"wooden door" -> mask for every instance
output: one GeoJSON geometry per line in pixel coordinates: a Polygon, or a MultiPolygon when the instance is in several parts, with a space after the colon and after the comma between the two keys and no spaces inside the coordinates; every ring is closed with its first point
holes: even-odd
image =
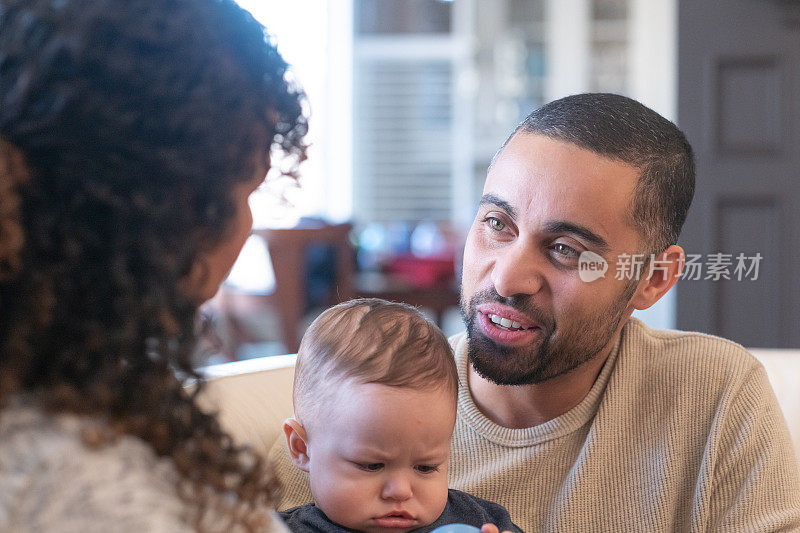
{"type": "Polygon", "coordinates": [[[677,286],[677,324],[680,329],[710,332],[752,347],[800,347],[800,9],[797,2],[782,0],[679,0],[678,69],[678,122],[696,151],[698,188],[680,241],[688,253],[699,257],[701,269],[686,273],[700,280],[682,279],[677,286]],[[758,272],[742,276],[757,262],[758,272]]]}

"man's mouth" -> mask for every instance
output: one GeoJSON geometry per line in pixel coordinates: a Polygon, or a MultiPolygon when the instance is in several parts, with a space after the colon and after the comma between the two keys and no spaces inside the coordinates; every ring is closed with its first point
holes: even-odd
{"type": "Polygon", "coordinates": [[[487,314],[488,319],[497,326],[510,331],[518,331],[530,329],[529,327],[524,326],[518,322],[501,316],[496,314],[488,313],[487,314]]]}
{"type": "Polygon", "coordinates": [[[542,333],[542,328],[525,315],[508,306],[491,303],[477,305],[477,322],[481,331],[486,337],[499,344],[508,346],[521,345],[526,345],[541,337],[542,333]]]}

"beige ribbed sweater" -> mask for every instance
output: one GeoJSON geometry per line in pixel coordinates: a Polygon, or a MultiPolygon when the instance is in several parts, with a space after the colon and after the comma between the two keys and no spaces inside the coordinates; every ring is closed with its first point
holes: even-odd
{"type": "MultiPolygon", "coordinates": [[[[563,415],[538,426],[512,430],[493,423],[477,409],[469,392],[465,333],[451,338],[459,369],[461,385],[450,467],[450,486],[505,505],[516,523],[525,531],[800,531],[800,476],[786,425],[762,366],[738,344],[707,335],[650,329],[631,318],[592,388],[582,402],[563,415]]],[[[311,501],[306,478],[290,465],[284,444],[276,444],[271,453],[285,490],[280,509],[311,501]]]]}

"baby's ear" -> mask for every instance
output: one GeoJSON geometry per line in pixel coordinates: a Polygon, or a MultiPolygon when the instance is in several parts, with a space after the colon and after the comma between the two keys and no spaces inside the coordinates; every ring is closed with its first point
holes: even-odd
{"type": "Polygon", "coordinates": [[[307,434],[303,425],[293,417],[285,420],[283,426],[284,432],[286,436],[288,448],[293,464],[298,468],[307,472],[309,471],[309,458],[307,440],[307,434]]]}

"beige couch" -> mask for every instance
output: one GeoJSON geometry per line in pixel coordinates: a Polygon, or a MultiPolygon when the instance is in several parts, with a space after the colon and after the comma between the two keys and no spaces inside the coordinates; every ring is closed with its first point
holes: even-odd
{"type": "MultiPolygon", "coordinates": [[[[222,425],[231,433],[237,442],[249,444],[259,451],[266,453],[280,434],[283,420],[292,415],[292,402],[291,398],[294,356],[287,355],[256,359],[213,366],[204,369],[209,381],[203,400],[207,407],[219,411],[222,425]]],[[[800,388],[796,385],[800,374],[800,350],[751,349],[751,351],[764,365],[788,423],[797,455],[800,457],[800,388]]]]}

